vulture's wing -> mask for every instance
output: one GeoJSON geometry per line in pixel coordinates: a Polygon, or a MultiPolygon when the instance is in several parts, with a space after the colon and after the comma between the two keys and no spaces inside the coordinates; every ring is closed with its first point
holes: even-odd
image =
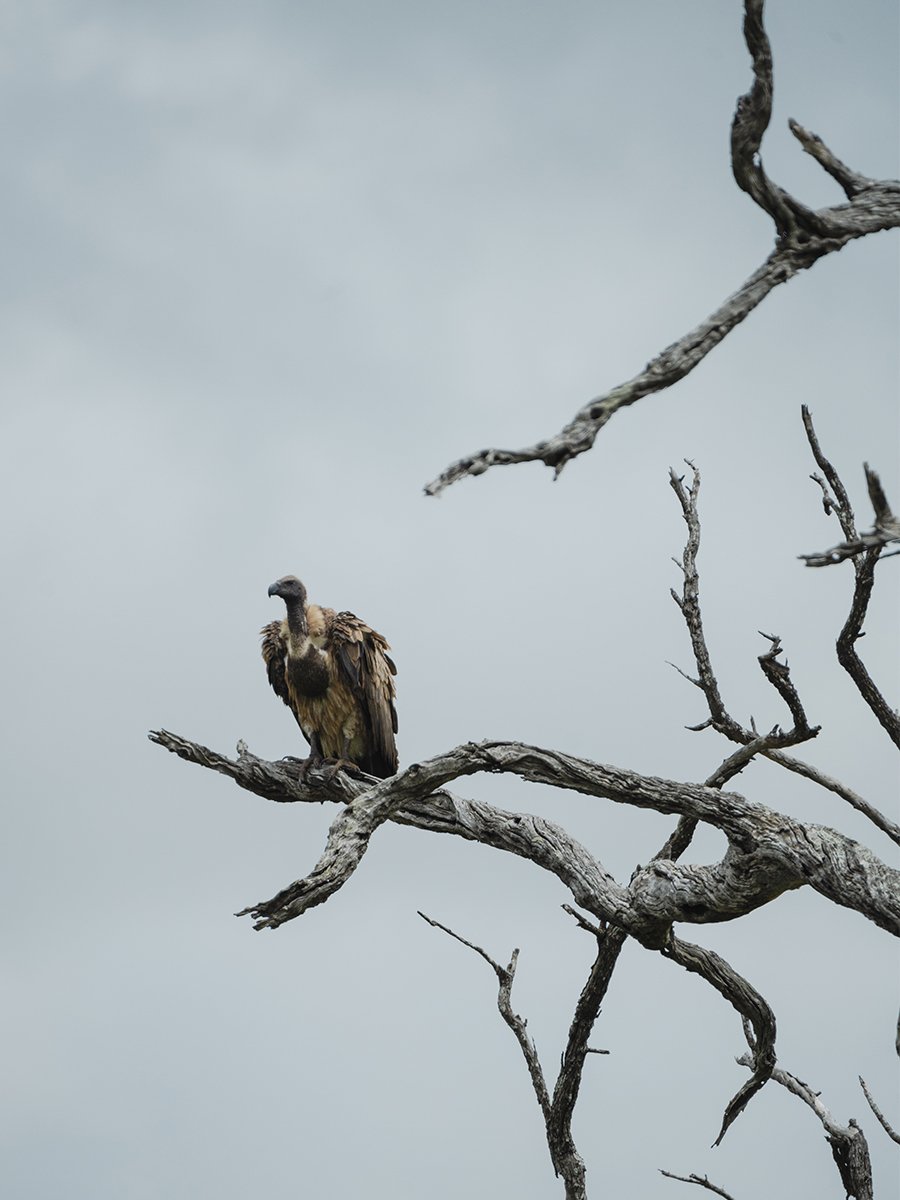
{"type": "Polygon", "coordinates": [[[398,761],[394,736],[398,727],[394,703],[395,689],[393,678],[397,670],[387,652],[390,648],[386,640],[352,613],[341,612],[336,614],[331,633],[334,659],[340,674],[359,704],[366,723],[370,746],[369,772],[385,778],[396,773],[398,761]]]}
{"type": "Polygon", "coordinates": [[[264,626],[260,632],[262,639],[262,656],[265,663],[269,682],[275,692],[292,711],[299,725],[299,717],[293,707],[287,685],[286,671],[287,646],[282,633],[282,622],[274,621],[264,626]]]}

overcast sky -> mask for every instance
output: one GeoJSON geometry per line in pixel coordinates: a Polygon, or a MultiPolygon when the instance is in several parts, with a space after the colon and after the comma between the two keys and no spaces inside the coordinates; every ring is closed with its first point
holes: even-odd
{"type": "MultiPolygon", "coordinates": [[[[333,810],[269,804],[150,745],[145,732],[163,726],[229,754],[240,737],[265,758],[304,752],[294,724],[266,683],[256,633],[281,608],[265,591],[280,574],[300,574],[316,602],[353,610],[389,637],[398,665],[401,763],[484,737],[513,737],[674,779],[703,780],[728,752],[716,735],[685,732],[705,716],[700,697],[666,662],[690,668],[688,640],[669,596],[684,530],[666,471],[690,456],[703,471],[701,584],[711,650],[731,712],[767,727],[786,718],[757,668],[761,629],[781,635],[809,716],[824,732],[803,754],[897,817],[897,772],[884,738],[834,661],[833,642],[849,605],[851,567],[805,571],[795,556],[840,540],[820,504],[798,410],[806,402],[867,523],[862,461],[870,461],[898,506],[898,253],[895,233],[855,243],[777,291],[683,383],[620,414],[557,482],[539,465],[497,470],[428,501],[420,488],[453,459],[486,445],[517,447],[553,433],[590,397],[621,382],[714,309],[770,252],[772,225],[732,183],[727,140],[735,98],[750,82],[738,0],[510,2],[108,3],[9,0],[0,7],[0,219],[4,235],[0,369],[6,835],[3,839],[3,1194],[21,1200],[321,1198],[558,1197],[527,1072],[496,1010],[496,982],[483,961],[418,920],[420,908],[503,960],[522,948],[514,998],[552,1074],[593,948],[560,908],[568,894],[533,866],[458,841],[391,827],[379,831],[357,875],[331,902],[272,934],[231,915],[306,873],[318,857],[333,810]]],[[[799,1102],[770,1085],[711,1152],[744,1046],[738,1016],[698,978],[629,944],[592,1038],[611,1055],[589,1060],[574,1127],[594,1195],[675,1196],[687,1190],[656,1171],[704,1172],[739,1198],[842,1195],[821,1126],[799,1102]]],[[[775,1007],[782,1065],[812,1084],[838,1119],[864,1122],[883,1197],[897,1182],[894,1149],[871,1120],[855,1079],[862,1073],[896,1126],[898,954],[887,934],[804,891],[736,923],[679,932],[722,953],[775,1007]]],[[[898,11],[893,1],[770,0],[776,114],[762,154],[772,176],[812,206],[843,197],[787,133],[789,115],[816,130],[852,168],[879,178],[898,174],[898,11]]],[[[560,820],[623,881],[661,845],[672,820],[509,780],[473,778],[460,792],[560,820]]],[[[839,801],[763,763],[741,775],[738,791],[803,818],[836,825],[894,863],[891,845],[839,801]]],[[[862,651],[894,705],[898,695],[898,562],[883,564],[862,651]]],[[[691,862],[717,859],[723,839],[708,832],[692,846],[691,862]]]]}

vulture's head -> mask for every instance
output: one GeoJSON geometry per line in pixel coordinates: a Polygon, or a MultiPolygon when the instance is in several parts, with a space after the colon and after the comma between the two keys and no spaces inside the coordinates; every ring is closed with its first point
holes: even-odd
{"type": "Polygon", "coordinates": [[[296,605],[306,605],[306,590],[302,582],[294,576],[290,575],[281,578],[269,586],[267,595],[281,597],[289,607],[296,605]]]}

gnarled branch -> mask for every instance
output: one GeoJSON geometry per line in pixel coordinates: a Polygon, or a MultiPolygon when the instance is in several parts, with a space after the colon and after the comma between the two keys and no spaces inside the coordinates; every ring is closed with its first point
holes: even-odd
{"type": "MultiPolygon", "coordinates": [[[[470,742],[419,764],[391,780],[366,782],[344,781],[334,798],[346,801],[348,785],[360,789],[353,819],[333,824],[327,851],[310,877],[293,884],[273,899],[248,910],[259,917],[257,927],[276,927],[310,908],[309,896],[326,898],[348,880],[363,853],[356,840],[370,836],[381,820],[392,819],[441,832],[451,832],[524,857],[558,877],[582,909],[621,928],[652,949],[663,947],[671,921],[702,923],[733,919],[775,898],[780,892],[808,884],[832,901],[855,910],[895,935],[900,935],[900,874],[859,843],[828,827],[799,821],[731,792],[649,776],[517,742],[470,742]],[[629,887],[623,887],[579,842],[553,822],[454,797],[442,789],[449,780],[484,771],[515,774],[524,779],[632,806],[704,821],[721,830],[731,843],[722,861],[711,866],[679,865],[661,858],[636,873],[629,887]],[[399,782],[399,799],[391,790],[399,782]]],[[[163,730],[151,735],[151,739],[186,758],[231,775],[241,786],[268,796],[279,769],[246,754],[235,762],[163,730]]],[[[289,798],[319,802],[329,797],[325,788],[291,783],[289,798]]]]}

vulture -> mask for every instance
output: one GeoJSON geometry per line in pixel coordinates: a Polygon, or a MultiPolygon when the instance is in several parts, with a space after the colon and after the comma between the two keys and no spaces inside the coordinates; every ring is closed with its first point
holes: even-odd
{"type": "Polygon", "coordinates": [[[308,603],[305,586],[294,576],[285,576],[268,587],[268,595],[282,597],[286,606],[286,619],[269,623],[261,629],[262,653],[271,687],[292,712],[311,749],[301,769],[301,778],[310,766],[331,759],[335,770],[354,767],[382,779],[396,774],[398,763],[395,736],[398,727],[394,703],[396,667],[387,652],[390,648],[385,638],[349,611],[340,612],[308,603]]]}

